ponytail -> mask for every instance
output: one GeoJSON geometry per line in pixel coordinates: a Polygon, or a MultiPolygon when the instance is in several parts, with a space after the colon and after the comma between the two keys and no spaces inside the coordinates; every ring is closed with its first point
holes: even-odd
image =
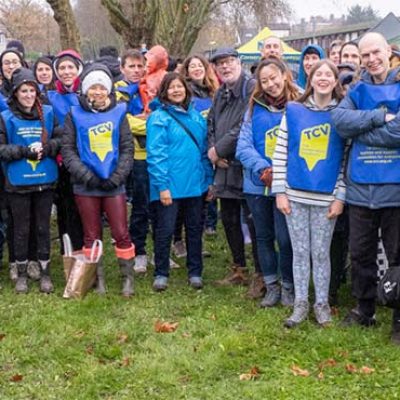
{"type": "Polygon", "coordinates": [[[39,119],[41,123],[42,127],[42,131],[41,138],[42,145],[46,144],[48,139],[48,133],[46,128],[44,119],[43,108],[42,104],[38,98],[37,97],[35,104],[36,109],[38,113],[39,119]]]}

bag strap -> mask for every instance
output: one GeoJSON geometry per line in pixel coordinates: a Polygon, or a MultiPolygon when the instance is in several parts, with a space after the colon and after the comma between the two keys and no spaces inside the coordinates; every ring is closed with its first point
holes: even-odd
{"type": "Polygon", "coordinates": [[[98,263],[102,255],[103,251],[103,244],[101,240],[97,239],[93,242],[90,255],[90,259],[89,261],[93,263],[98,263]]]}
{"type": "Polygon", "coordinates": [[[167,113],[169,115],[181,126],[191,139],[195,144],[199,151],[202,152],[200,146],[192,132],[175,116],[167,110],[165,110],[167,113]]]}
{"type": "Polygon", "coordinates": [[[71,240],[68,234],[63,234],[62,236],[64,248],[64,256],[67,257],[71,257],[73,252],[71,240]]]}

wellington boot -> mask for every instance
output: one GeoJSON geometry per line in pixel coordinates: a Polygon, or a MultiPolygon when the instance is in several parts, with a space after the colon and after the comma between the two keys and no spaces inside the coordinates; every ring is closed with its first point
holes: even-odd
{"type": "Polygon", "coordinates": [[[106,293],[106,289],[104,273],[104,267],[102,257],[97,264],[96,275],[96,292],[100,295],[105,295],[106,293]]]}
{"type": "Polygon", "coordinates": [[[126,259],[118,258],[122,279],[122,296],[129,298],[133,295],[134,295],[134,275],[133,271],[134,263],[134,258],[128,259],[126,259]]]}

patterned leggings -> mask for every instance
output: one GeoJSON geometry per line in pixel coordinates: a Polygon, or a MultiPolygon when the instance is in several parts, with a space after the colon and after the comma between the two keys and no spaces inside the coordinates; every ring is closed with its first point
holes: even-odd
{"type": "Polygon", "coordinates": [[[286,216],[289,232],[293,249],[293,274],[296,302],[303,301],[308,301],[308,293],[311,267],[310,262],[310,255],[311,255],[313,270],[313,279],[315,291],[315,304],[328,304],[328,297],[331,271],[330,258],[330,246],[336,219],[328,219],[326,215],[328,211],[328,207],[308,205],[290,201],[291,213],[286,216]]]}

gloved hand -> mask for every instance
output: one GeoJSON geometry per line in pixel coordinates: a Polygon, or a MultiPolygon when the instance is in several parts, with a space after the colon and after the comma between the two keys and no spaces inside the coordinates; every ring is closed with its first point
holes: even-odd
{"type": "Polygon", "coordinates": [[[100,184],[100,188],[105,191],[111,191],[119,187],[117,185],[109,179],[102,179],[100,184]]]}
{"type": "Polygon", "coordinates": [[[272,184],[273,174],[272,167],[267,167],[269,168],[266,168],[261,172],[260,179],[265,185],[265,186],[270,188],[272,184]]]}
{"type": "Polygon", "coordinates": [[[86,183],[87,188],[92,189],[99,189],[100,187],[101,181],[100,177],[99,179],[96,175],[93,175],[86,183]]]}
{"type": "Polygon", "coordinates": [[[22,146],[21,151],[22,156],[30,160],[38,160],[38,153],[32,150],[30,147],[26,146],[22,146]]]}

